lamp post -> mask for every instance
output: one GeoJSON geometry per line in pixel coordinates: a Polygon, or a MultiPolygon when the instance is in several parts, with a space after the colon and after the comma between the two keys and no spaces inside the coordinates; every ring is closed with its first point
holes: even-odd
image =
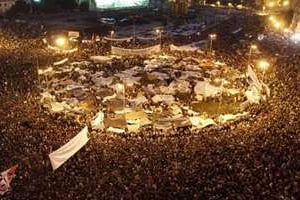
{"type": "Polygon", "coordinates": [[[159,34],[160,42],[160,48],[162,48],[162,30],[158,29],[156,29],[156,33],[159,34]]]}
{"type": "Polygon", "coordinates": [[[249,49],[249,53],[247,62],[247,66],[251,65],[250,64],[250,62],[253,50],[257,50],[257,46],[255,45],[250,45],[249,49]]]}
{"type": "Polygon", "coordinates": [[[217,36],[216,34],[209,34],[210,44],[210,48],[209,49],[212,54],[212,46],[213,40],[216,40],[217,36]]]}
{"type": "Polygon", "coordinates": [[[265,60],[259,60],[258,63],[258,65],[257,65],[260,70],[262,71],[263,75],[264,78],[265,73],[271,66],[269,62],[265,60]]]}
{"type": "Polygon", "coordinates": [[[111,39],[110,43],[111,41],[111,50],[112,48],[112,41],[114,33],[115,33],[113,29],[110,33],[111,39]]]}
{"type": "Polygon", "coordinates": [[[135,22],[135,17],[133,17],[133,44],[135,45],[136,29],[135,22]]]}
{"type": "Polygon", "coordinates": [[[61,36],[60,36],[56,38],[55,41],[55,45],[60,48],[65,48],[67,44],[67,39],[65,37],[61,36]]]}

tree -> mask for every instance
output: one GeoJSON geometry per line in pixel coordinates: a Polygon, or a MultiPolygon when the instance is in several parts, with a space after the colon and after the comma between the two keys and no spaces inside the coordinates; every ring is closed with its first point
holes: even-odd
{"type": "Polygon", "coordinates": [[[78,8],[78,5],[76,0],[42,0],[40,4],[40,6],[45,12],[54,11],[59,9],[70,10],[77,8],[78,8]]]}
{"type": "Polygon", "coordinates": [[[81,3],[79,7],[80,11],[88,11],[90,6],[88,1],[85,1],[81,3]]]}

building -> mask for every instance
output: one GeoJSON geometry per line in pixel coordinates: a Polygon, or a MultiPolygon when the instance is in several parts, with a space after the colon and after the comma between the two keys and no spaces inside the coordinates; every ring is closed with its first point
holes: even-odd
{"type": "MultiPolygon", "coordinates": [[[[0,0],[0,15],[5,13],[6,12],[15,4],[17,0],[0,0]]],[[[31,4],[31,0],[23,0],[25,3],[30,4],[31,4]]]]}
{"type": "Polygon", "coordinates": [[[109,10],[126,9],[146,7],[150,6],[149,5],[150,0],[125,0],[127,1],[121,0],[77,0],[78,4],[87,3],[89,8],[89,10],[101,10],[99,11],[105,10],[109,10]]]}
{"type": "Polygon", "coordinates": [[[0,0],[0,14],[3,14],[7,11],[15,4],[16,0],[0,0]]]}
{"type": "Polygon", "coordinates": [[[189,1],[187,0],[169,0],[169,2],[171,10],[171,14],[175,16],[183,16],[187,14],[188,13],[189,1]]]}

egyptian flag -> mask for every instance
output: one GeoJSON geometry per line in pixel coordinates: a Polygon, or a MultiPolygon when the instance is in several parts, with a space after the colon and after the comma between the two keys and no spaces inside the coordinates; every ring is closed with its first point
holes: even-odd
{"type": "Polygon", "coordinates": [[[10,188],[10,184],[12,180],[15,176],[16,168],[17,170],[17,165],[14,166],[7,170],[1,173],[0,178],[0,195],[4,195],[10,188]]]}

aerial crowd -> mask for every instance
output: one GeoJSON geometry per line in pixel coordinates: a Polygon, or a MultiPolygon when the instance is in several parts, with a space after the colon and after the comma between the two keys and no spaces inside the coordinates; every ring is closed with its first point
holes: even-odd
{"type": "MultiPolygon", "coordinates": [[[[264,82],[272,89],[271,97],[264,103],[250,106],[249,117],[220,125],[195,130],[187,127],[172,129],[162,134],[150,128],[135,134],[115,134],[103,132],[91,132],[89,142],[67,162],[56,171],[52,172],[48,154],[62,146],[79,132],[83,127],[69,116],[51,113],[41,105],[39,80],[37,66],[46,66],[65,57],[51,52],[46,48],[42,41],[44,31],[40,26],[1,21],[0,46],[0,164],[0,172],[15,164],[19,164],[16,175],[11,185],[11,191],[0,198],[7,199],[158,199],[258,199],[296,199],[300,192],[300,123],[299,119],[300,107],[300,75],[299,71],[300,59],[299,48],[283,41],[279,42],[268,39],[259,42],[260,52],[252,57],[263,57],[272,60],[272,69],[262,76],[264,82]]],[[[250,44],[256,40],[255,35],[264,32],[252,16],[244,16],[222,24],[211,31],[217,32],[221,39],[214,45],[215,52],[214,57],[238,68],[245,68],[250,44]],[[237,28],[237,24],[243,28],[243,32],[236,35],[228,34],[237,28]]],[[[93,45],[87,43],[68,59],[76,61],[96,54],[108,55],[110,43],[93,45]]],[[[117,72],[118,66],[135,65],[142,63],[143,59],[137,56],[131,59],[118,60],[114,61],[114,69],[108,64],[104,70],[112,75],[117,72]]],[[[193,43],[189,37],[180,42],[193,43]]],[[[182,57],[188,54],[176,52],[182,57]]],[[[193,39],[199,39],[196,35],[193,39]]]]}

